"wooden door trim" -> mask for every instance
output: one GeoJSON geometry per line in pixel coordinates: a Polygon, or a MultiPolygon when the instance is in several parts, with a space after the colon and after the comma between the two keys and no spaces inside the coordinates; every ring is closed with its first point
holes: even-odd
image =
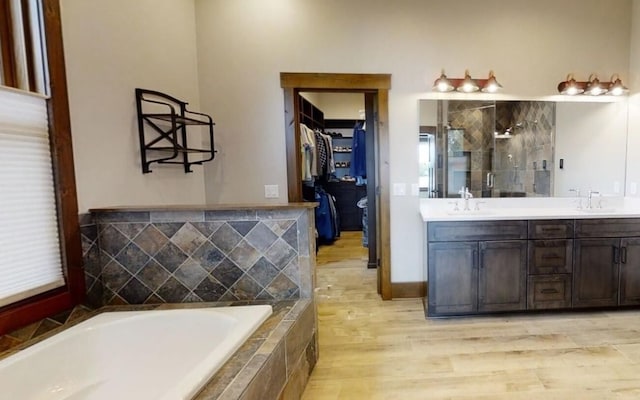
{"type": "Polygon", "coordinates": [[[380,218],[379,224],[380,234],[380,280],[381,296],[384,301],[392,299],[390,244],[390,200],[389,181],[390,177],[389,166],[388,91],[391,87],[391,74],[356,74],[334,73],[294,73],[282,72],[280,77],[281,86],[284,90],[285,112],[285,126],[287,161],[287,173],[289,201],[302,201],[302,196],[299,179],[301,175],[299,155],[300,141],[296,131],[298,117],[295,111],[295,93],[314,90],[323,91],[331,90],[342,91],[363,92],[372,91],[376,93],[378,101],[378,141],[379,201],[378,205],[380,218]]]}

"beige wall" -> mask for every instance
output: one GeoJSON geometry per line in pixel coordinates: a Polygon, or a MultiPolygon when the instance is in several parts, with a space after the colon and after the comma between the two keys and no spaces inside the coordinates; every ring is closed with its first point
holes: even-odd
{"type": "MultiPolygon", "coordinates": [[[[390,95],[390,151],[391,183],[417,183],[418,98],[434,97],[429,88],[443,67],[451,77],[462,76],[466,67],[478,78],[493,69],[505,89],[503,96],[536,97],[554,95],[558,83],[571,71],[584,80],[592,71],[607,77],[617,71],[625,80],[628,76],[629,58],[630,1],[570,0],[483,0],[413,0],[389,1],[353,0],[348,1],[276,0],[266,2],[258,0],[196,0],[196,10],[201,97],[203,108],[217,114],[224,154],[222,165],[211,165],[206,168],[207,200],[229,202],[250,200],[262,201],[262,185],[272,183],[286,187],[284,148],[283,98],[278,79],[280,72],[331,72],[392,73],[392,88],[390,95]],[[250,158],[259,166],[249,173],[244,167],[250,158]]],[[[391,198],[391,238],[392,282],[422,281],[421,223],[418,217],[418,197],[404,196],[391,198]]]]}
{"type": "MultiPolygon", "coordinates": [[[[391,73],[390,112],[390,183],[417,183],[418,99],[437,97],[429,89],[443,67],[450,77],[460,77],[467,67],[478,78],[493,70],[505,89],[498,98],[520,97],[536,98],[554,95],[556,84],[570,72],[584,80],[592,71],[606,77],[619,72],[625,82],[629,77],[631,0],[429,0],[321,0],[195,0],[196,35],[191,30],[192,0],[176,1],[162,0],[110,1],[62,0],[67,51],[80,198],[82,206],[164,202],[157,195],[161,186],[178,187],[169,202],[187,202],[201,195],[199,173],[189,176],[169,170],[143,177],[139,172],[133,113],[133,86],[156,86],[195,102],[199,88],[201,110],[215,116],[220,157],[205,167],[206,201],[222,203],[264,202],[264,184],[279,184],[281,197],[271,201],[286,202],[286,170],[284,136],[283,94],[279,84],[279,72],[326,72],[391,73]],[[167,63],[166,40],[183,46],[172,46],[174,63],[167,63]],[[190,64],[195,58],[192,38],[197,37],[197,66],[190,64]]],[[[421,223],[418,217],[418,197],[400,196],[391,198],[391,230],[392,282],[422,281],[421,223]]]]}
{"type": "Polygon", "coordinates": [[[139,87],[165,92],[190,102],[194,109],[198,109],[199,97],[197,74],[193,0],[61,0],[62,18],[76,173],[80,213],[92,207],[120,205],[165,204],[191,204],[204,202],[204,173],[201,167],[194,166],[194,173],[185,174],[180,166],[152,166],[153,173],[143,175],[141,171],[138,139],[134,88],[139,87]]]}
{"type": "Polygon", "coordinates": [[[632,11],[633,21],[631,33],[630,76],[628,85],[631,90],[629,101],[629,116],[627,156],[626,185],[626,194],[636,197],[640,196],[640,0],[633,0],[633,6],[632,11]]]}

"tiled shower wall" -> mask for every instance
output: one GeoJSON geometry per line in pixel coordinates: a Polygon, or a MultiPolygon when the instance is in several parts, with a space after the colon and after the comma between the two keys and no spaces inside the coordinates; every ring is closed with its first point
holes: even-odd
{"type": "MultiPolygon", "coordinates": [[[[449,126],[453,129],[460,129],[464,130],[462,148],[470,157],[469,163],[470,169],[468,187],[474,197],[484,197],[482,192],[486,193],[487,189],[484,177],[491,171],[492,163],[493,136],[494,128],[494,108],[486,102],[480,101],[449,101],[447,117],[449,126]]],[[[455,197],[459,187],[449,188],[449,194],[455,197]]]]}
{"type": "MultiPolygon", "coordinates": [[[[525,196],[550,196],[553,185],[553,143],[555,131],[555,104],[551,102],[528,101],[518,102],[494,102],[478,101],[449,101],[447,112],[448,125],[453,129],[460,129],[464,130],[462,149],[470,158],[469,188],[475,197],[525,196]],[[511,139],[494,139],[494,132],[504,133],[507,128],[512,128],[511,139]],[[487,187],[486,177],[488,172],[495,173],[495,184],[493,189],[487,187]]],[[[455,197],[459,187],[449,189],[449,194],[455,197]]]]}
{"type": "Polygon", "coordinates": [[[315,242],[309,239],[313,222],[313,211],[305,208],[289,209],[222,211],[102,212],[93,214],[93,222],[86,216],[82,216],[82,236],[85,264],[88,303],[93,306],[123,304],[168,303],[252,300],[279,300],[311,297],[313,258],[309,256],[315,252],[315,242]]]}
{"type": "Polygon", "coordinates": [[[497,103],[496,112],[496,125],[500,132],[509,127],[513,130],[511,139],[496,140],[496,157],[495,161],[496,187],[500,190],[507,193],[524,193],[527,197],[544,196],[552,196],[554,161],[553,143],[555,131],[555,102],[528,101],[523,102],[497,103]]]}

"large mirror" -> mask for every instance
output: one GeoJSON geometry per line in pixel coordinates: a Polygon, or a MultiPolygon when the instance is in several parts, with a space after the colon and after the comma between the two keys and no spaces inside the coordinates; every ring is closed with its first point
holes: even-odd
{"type": "Polygon", "coordinates": [[[605,195],[623,195],[626,163],[627,105],[625,100],[606,102],[497,101],[466,100],[420,100],[420,137],[419,148],[420,192],[422,197],[459,197],[461,189],[467,188],[476,197],[528,197],[569,196],[593,190],[605,195]]]}

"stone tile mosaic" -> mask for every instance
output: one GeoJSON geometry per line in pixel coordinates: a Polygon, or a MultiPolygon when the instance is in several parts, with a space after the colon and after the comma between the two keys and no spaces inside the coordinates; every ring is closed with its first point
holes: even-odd
{"type": "Polygon", "coordinates": [[[212,242],[206,241],[192,256],[192,258],[200,263],[202,267],[206,270],[210,272],[223,260],[225,259],[224,253],[217,248],[212,242]]]}
{"type": "Polygon", "coordinates": [[[156,254],[154,258],[169,271],[173,272],[187,259],[187,255],[178,247],[169,241],[157,254],[156,254]]]}
{"type": "Polygon", "coordinates": [[[204,301],[217,301],[221,299],[223,295],[227,292],[227,288],[224,286],[212,276],[207,276],[192,292],[199,297],[204,301]]]}
{"type": "Polygon", "coordinates": [[[208,274],[198,263],[190,259],[185,262],[175,271],[174,275],[187,289],[192,290],[196,288],[208,274]]]}
{"type": "Polygon", "coordinates": [[[245,240],[241,240],[237,246],[229,253],[229,258],[237,265],[246,272],[256,262],[261,253],[245,240]]]}
{"type": "Polygon", "coordinates": [[[185,223],[177,222],[173,222],[171,223],[154,223],[152,226],[159,230],[168,238],[172,238],[174,234],[180,230],[184,224],[185,223]]]}
{"type": "Polygon", "coordinates": [[[133,241],[143,250],[150,256],[154,256],[169,240],[165,234],[160,230],[156,227],[152,225],[147,225],[135,238],[133,241]]]}
{"type": "Polygon", "coordinates": [[[258,223],[258,221],[230,221],[229,224],[231,226],[242,236],[246,236],[258,223]]]}
{"type": "Polygon", "coordinates": [[[218,282],[222,284],[226,288],[231,288],[245,272],[237,266],[230,259],[226,258],[213,270],[211,275],[216,278],[218,282]]]}
{"type": "Polygon", "coordinates": [[[140,270],[136,276],[137,279],[154,292],[160,288],[169,277],[171,274],[166,270],[156,261],[152,259],[144,268],[140,270]]]}
{"type": "Polygon", "coordinates": [[[180,303],[188,295],[190,291],[181,283],[175,278],[172,275],[155,293],[166,302],[173,303],[180,303]]]}
{"type": "Polygon", "coordinates": [[[247,275],[243,275],[241,279],[240,279],[231,287],[230,291],[236,299],[241,300],[246,300],[255,299],[263,289],[259,284],[254,281],[251,277],[247,275]]]}
{"type": "Polygon", "coordinates": [[[249,275],[259,284],[264,288],[268,286],[274,278],[278,275],[279,271],[275,266],[264,257],[260,258],[248,272],[249,275]]]}
{"type": "Polygon", "coordinates": [[[135,238],[147,225],[144,223],[126,223],[124,224],[118,224],[117,227],[119,231],[125,235],[130,239],[135,238]]]}
{"type": "Polygon", "coordinates": [[[135,243],[131,242],[114,258],[132,274],[135,274],[149,261],[150,257],[143,251],[142,251],[135,243]]]}
{"type": "Polygon", "coordinates": [[[274,242],[278,239],[278,235],[275,234],[268,226],[261,222],[256,225],[251,232],[246,235],[246,239],[253,247],[259,251],[264,252],[269,249],[274,242]]]}
{"type": "Polygon", "coordinates": [[[212,235],[210,239],[212,243],[216,245],[219,249],[225,253],[230,253],[235,247],[242,239],[242,235],[241,235],[234,229],[229,225],[225,223],[218,229],[212,235]]]}
{"type": "Polygon", "coordinates": [[[152,293],[152,291],[134,277],[126,283],[126,285],[118,292],[119,296],[126,300],[129,304],[143,304],[146,300],[152,293]]]}
{"type": "Polygon", "coordinates": [[[296,255],[296,251],[282,239],[279,239],[265,254],[266,258],[275,266],[280,270],[284,268],[296,255]]]}
{"type": "Polygon", "coordinates": [[[209,238],[212,234],[224,224],[224,222],[192,222],[191,224],[202,233],[205,237],[209,238]]]}
{"type": "Polygon", "coordinates": [[[96,225],[84,227],[83,246],[88,297],[93,299],[92,304],[139,304],[252,300],[295,299],[302,293],[311,295],[310,291],[300,289],[301,268],[311,277],[311,266],[309,262],[302,263],[298,261],[301,256],[307,258],[312,244],[308,237],[314,213],[297,209],[293,210],[254,211],[248,210],[233,211],[177,212],[174,216],[169,212],[145,214],[141,213],[120,213],[112,217],[95,216],[96,225]]]}
{"type": "Polygon", "coordinates": [[[190,223],[185,223],[180,230],[179,230],[172,236],[171,241],[177,246],[185,253],[189,255],[193,254],[207,239],[203,234],[190,223]]]}

